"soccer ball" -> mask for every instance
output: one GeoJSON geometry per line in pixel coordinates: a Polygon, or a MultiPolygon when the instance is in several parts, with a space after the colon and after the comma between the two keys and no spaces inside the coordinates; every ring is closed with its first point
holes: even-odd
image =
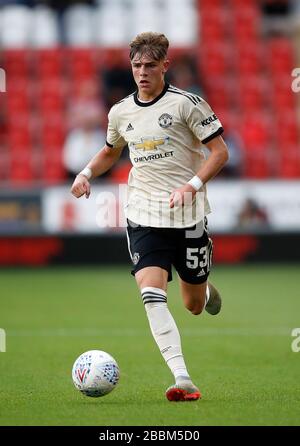
{"type": "Polygon", "coordinates": [[[76,388],[85,395],[91,397],[101,397],[111,392],[115,387],[119,379],[120,373],[118,365],[114,358],[106,352],[98,350],[92,350],[84,353],[79,356],[74,363],[72,370],[72,376],[73,382],[76,388]]]}

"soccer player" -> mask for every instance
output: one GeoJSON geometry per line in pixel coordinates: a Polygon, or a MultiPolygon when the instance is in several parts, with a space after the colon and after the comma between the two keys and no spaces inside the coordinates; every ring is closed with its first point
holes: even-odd
{"type": "Polygon", "coordinates": [[[129,249],[133,265],[133,272],[142,297],[152,334],[162,354],[174,377],[175,383],[166,390],[166,397],[171,401],[188,401],[200,399],[201,394],[190,378],[183,356],[179,331],[167,305],[167,286],[172,277],[172,264],[177,271],[184,305],[194,315],[200,314],[204,309],[211,314],[217,314],[221,308],[221,295],[208,280],[211,265],[212,243],[208,233],[206,216],[210,211],[206,195],[205,184],[219,172],[228,159],[228,150],[221,135],[223,131],[222,125],[208,104],[200,97],[170,85],[164,79],[169,66],[167,55],[169,42],[163,34],[149,32],[138,35],[130,44],[130,57],[133,76],[137,86],[137,91],[115,104],[108,114],[107,143],[102,149],[77,176],[72,186],[72,194],[77,198],[90,195],[90,180],[104,173],[118,160],[125,145],[128,144],[132,166],[128,180],[128,197],[125,209],[128,224],[127,231],[129,249]],[[210,155],[206,160],[203,155],[203,144],[209,149],[210,155]],[[183,212],[187,208],[191,212],[183,212]]]}

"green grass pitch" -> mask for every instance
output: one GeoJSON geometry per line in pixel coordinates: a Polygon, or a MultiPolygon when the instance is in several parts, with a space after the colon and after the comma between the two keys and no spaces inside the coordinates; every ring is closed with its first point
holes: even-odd
{"type": "Polygon", "coordinates": [[[173,382],[171,374],[164,362],[151,336],[146,317],[134,280],[129,273],[129,267],[101,268],[2,269],[0,273],[1,289],[0,327],[6,330],[6,352],[0,353],[0,425],[39,425],[156,426],[249,425],[300,425],[300,353],[291,352],[292,329],[300,326],[299,265],[214,267],[211,279],[222,292],[224,305],[222,313],[217,316],[205,314],[194,316],[184,309],[179,293],[176,279],[170,284],[168,294],[169,305],[181,333],[184,353],[191,376],[204,395],[201,401],[185,403],[170,403],[165,399],[164,390],[173,382]],[[86,398],[76,390],[71,381],[71,369],[76,356],[89,349],[100,349],[112,354],[118,361],[121,371],[120,383],[112,393],[102,398],[86,398]]]}

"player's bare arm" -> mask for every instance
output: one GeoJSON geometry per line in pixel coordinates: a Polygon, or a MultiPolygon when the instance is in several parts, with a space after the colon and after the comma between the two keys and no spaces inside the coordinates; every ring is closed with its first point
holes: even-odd
{"type": "MultiPolygon", "coordinates": [[[[206,147],[210,150],[211,153],[209,157],[196,174],[200,181],[199,186],[204,184],[217,175],[226,163],[228,159],[228,149],[226,144],[222,137],[218,136],[210,141],[211,142],[206,143],[206,147]]],[[[188,192],[192,194],[193,198],[199,188],[194,185],[188,183],[172,192],[170,199],[170,207],[173,208],[175,204],[184,204],[184,194],[188,192]]]]}
{"type": "Polygon", "coordinates": [[[227,146],[222,136],[218,136],[205,144],[211,153],[209,157],[203,165],[196,175],[200,178],[203,184],[207,183],[211,179],[215,177],[221,170],[228,160],[229,156],[227,146]]]}
{"type": "Polygon", "coordinates": [[[83,173],[79,173],[76,177],[74,181],[71,189],[71,193],[77,198],[79,198],[84,195],[85,195],[87,199],[90,195],[90,184],[89,180],[103,174],[111,168],[119,159],[121,155],[123,148],[111,148],[106,145],[91,159],[86,168],[90,170],[91,175],[89,178],[85,175],[83,173]]]}

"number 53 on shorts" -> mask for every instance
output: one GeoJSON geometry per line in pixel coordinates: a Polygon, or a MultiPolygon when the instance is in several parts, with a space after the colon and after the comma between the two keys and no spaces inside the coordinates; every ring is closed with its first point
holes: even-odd
{"type": "Polygon", "coordinates": [[[186,250],[186,266],[190,269],[204,268],[208,270],[209,272],[211,266],[212,260],[212,241],[210,238],[206,246],[200,247],[187,247],[186,250]]]}

